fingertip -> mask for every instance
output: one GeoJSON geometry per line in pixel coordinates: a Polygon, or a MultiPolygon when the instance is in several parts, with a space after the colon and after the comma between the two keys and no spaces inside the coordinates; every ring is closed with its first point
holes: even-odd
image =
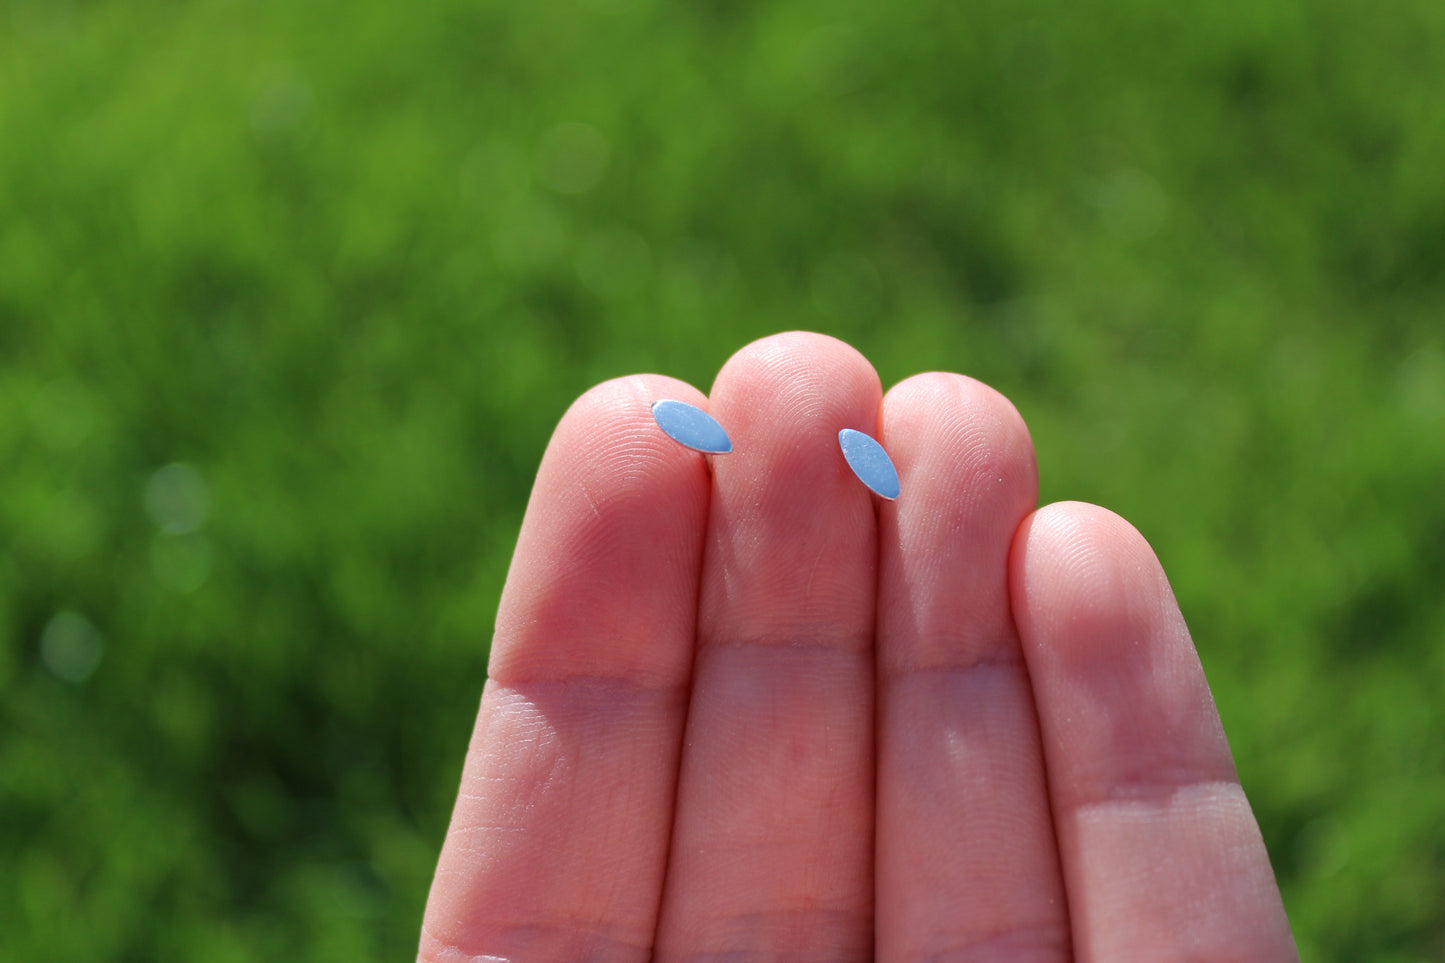
{"type": "Polygon", "coordinates": [[[1156,629],[1179,621],[1172,590],[1155,552],[1137,528],[1117,513],[1090,503],[1067,501],[1044,506],[1023,520],[1014,539],[1010,559],[1010,585],[1016,620],[1025,634],[1068,640],[1089,639],[1104,629],[1117,630],[1122,622],[1147,635],[1156,629]]]}
{"type": "Polygon", "coordinates": [[[839,444],[839,430],[875,431],[882,389],[877,374],[860,352],[836,338],[805,332],[788,332],[760,339],[740,349],[724,365],[711,389],[710,409],[732,437],[734,452],[715,462],[709,544],[729,546],[703,589],[704,607],[711,598],[718,632],[734,637],[783,630],[773,615],[791,613],[787,631],[830,623],[838,612],[872,611],[877,531],[872,495],[851,471],[839,444]]]}
{"type": "MultiPolygon", "coordinates": [[[[735,452],[715,463],[714,513],[773,524],[831,521],[832,527],[848,531],[851,518],[867,516],[867,530],[873,532],[873,497],[851,471],[838,443],[839,430],[849,428],[870,434],[876,431],[882,388],[876,371],[856,349],[831,336],[795,331],[764,337],[740,349],[723,365],[712,387],[709,407],[731,436],[735,452]]],[[[764,559],[757,559],[765,570],[773,567],[764,559]]]]}
{"type": "MultiPolygon", "coordinates": [[[[656,422],[651,407],[660,400],[675,399],[707,411],[707,397],[687,383],[663,375],[643,374],[615,378],[598,384],[579,396],[562,416],[544,454],[538,477],[539,488],[554,473],[574,482],[597,483],[607,493],[622,497],[640,485],[662,485],[672,492],[679,483],[688,488],[706,480],[707,460],[671,440],[656,422]]],[[[545,503],[536,506],[545,511],[545,503]]]]}
{"type": "Polygon", "coordinates": [[[965,375],[935,372],[912,376],[892,388],[883,400],[880,436],[900,472],[901,500],[880,513],[883,563],[879,597],[888,601],[889,636],[910,640],[908,645],[880,647],[882,666],[906,668],[960,659],[1017,658],[1017,644],[1011,624],[1006,572],[1011,541],[1020,522],[1037,503],[1037,470],[1031,438],[1015,407],[998,391],[965,375]]]}
{"type": "Polygon", "coordinates": [[[854,347],[836,338],[815,332],[791,331],[763,337],[741,348],[724,364],[713,384],[712,396],[721,406],[743,391],[751,402],[768,401],[769,405],[754,404],[736,405],[727,410],[732,422],[768,419],[778,410],[813,414],[820,424],[832,424],[829,437],[845,426],[873,434],[882,393],[881,382],[870,362],[854,347]]]}
{"type": "Polygon", "coordinates": [[[1038,509],[1020,527],[1013,548],[1010,569],[1011,602],[1049,751],[1051,773],[1069,771],[1052,784],[1055,797],[1069,807],[1155,786],[1233,777],[1233,763],[1196,650],[1158,559],[1137,529],[1115,513],[1088,503],[1064,502],[1038,509]]]}
{"type": "Polygon", "coordinates": [[[735,351],[727,364],[739,359],[754,358],[763,360],[779,359],[791,364],[801,358],[817,358],[821,364],[830,365],[843,361],[859,364],[871,370],[871,364],[859,350],[847,342],[830,335],[801,329],[780,332],[758,338],[735,351]]]}
{"type": "MultiPolygon", "coordinates": [[[[708,398],[695,387],[681,380],[658,374],[634,374],[606,380],[590,388],[573,401],[560,420],[553,437],[554,441],[563,434],[569,444],[578,432],[583,439],[612,435],[620,431],[637,435],[641,441],[656,440],[657,427],[651,408],[660,401],[669,400],[679,401],[707,411],[708,398]]],[[[667,446],[659,444],[657,448],[665,450],[667,446]]]]}
{"type": "Polygon", "coordinates": [[[1028,435],[1022,416],[1009,398],[988,384],[966,375],[952,372],[932,371],[914,374],[897,383],[887,392],[886,403],[891,409],[890,418],[903,418],[902,424],[917,424],[928,418],[928,413],[941,405],[952,407],[962,403],[975,410],[989,413],[999,424],[1028,435]]]}
{"type": "Polygon", "coordinates": [[[985,383],[964,375],[942,372],[929,372],[911,376],[892,387],[882,401],[880,437],[901,468],[904,462],[917,474],[973,479],[964,495],[980,494],[1002,486],[1032,507],[1037,496],[1037,464],[1032,439],[1022,416],[1007,397],[985,383]]]}
{"type": "Polygon", "coordinates": [[[1107,508],[1081,501],[1062,501],[1039,507],[1024,523],[1031,549],[1051,548],[1065,567],[1087,568],[1096,552],[1091,550],[1106,545],[1132,555],[1142,552],[1152,557],[1152,552],[1142,535],[1130,522],[1107,508]]]}
{"type": "Polygon", "coordinates": [[[676,679],[690,655],[680,647],[648,647],[636,626],[650,624],[667,634],[689,634],[695,619],[696,591],[712,481],[706,456],[677,444],[657,425],[650,408],[657,399],[672,398],[703,408],[708,400],[689,384],[659,375],[635,375],[602,382],[579,397],[561,418],[539,468],[500,606],[490,672],[493,678],[515,679],[589,674],[647,679],[676,679]]]}

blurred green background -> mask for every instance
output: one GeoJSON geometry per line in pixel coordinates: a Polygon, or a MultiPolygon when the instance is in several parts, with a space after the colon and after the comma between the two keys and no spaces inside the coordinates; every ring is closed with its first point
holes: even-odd
{"type": "Polygon", "coordinates": [[[1045,500],[1080,497],[1113,507],[1136,523],[1161,553],[1194,632],[1308,960],[1445,959],[1445,160],[1445,3],[1273,0],[1174,5],[1136,0],[864,0],[499,2],[332,0],[0,0],[0,958],[8,960],[409,960],[484,675],[491,622],[529,484],[551,428],[572,398],[600,379],[652,369],[706,386],[732,350],[774,330],[812,327],[852,341],[890,383],[926,368],[966,371],[1007,392],[1035,432],[1045,500]]]}

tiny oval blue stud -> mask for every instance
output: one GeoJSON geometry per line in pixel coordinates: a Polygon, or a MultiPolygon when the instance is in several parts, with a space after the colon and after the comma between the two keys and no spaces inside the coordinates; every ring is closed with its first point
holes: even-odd
{"type": "Polygon", "coordinates": [[[900,493],[899,476],[889,456],[879,442],[863,432],[845,428],[840,431],[838,438],[841,450],[850,468],[863,484],[880,497],[890,500],[896,499],[900,493]]]}
{"type": "Polygon", "coordinates": [[[651,407],[653,417],[661,429],[670,437],[684,446],[705,453],[720,454],[732,451],[732,444],[726,432],[716,420],[698,407],[677,400],[665,399],[655,402],[651,407]]]}

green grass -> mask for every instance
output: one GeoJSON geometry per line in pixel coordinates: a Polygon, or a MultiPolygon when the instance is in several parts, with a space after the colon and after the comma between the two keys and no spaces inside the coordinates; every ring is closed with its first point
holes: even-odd
{"type": "Polygon", "coordinates": [[[726,356],[755,336],[801,326],[844,337],[873,359],[886,384],[923,369],[963,370],[1013,397],[1036,435],[1045,500],[1083,497],[1131,518],[1159,549],[1190,620],[1307,959],[1425,961],[1445,955],[1445,369],[1444,7],[1435,0],[1083,5],[1056,0],[872,3],[587,0],[575,5],[468,2],[0,2],[0,957],[9,960],[382,960],[410,955],[484,674],[492,616],[527,490],[549,430],[572,397],[606,377],[653,369],[706,386],[726,356]]]}

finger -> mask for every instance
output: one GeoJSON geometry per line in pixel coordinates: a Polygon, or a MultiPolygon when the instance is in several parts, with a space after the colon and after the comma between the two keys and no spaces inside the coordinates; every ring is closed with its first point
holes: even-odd
{"type": "Polygon", "coordinates": [[[705,405],[698,391],[673,380],[648,376],[606,383],[579,399],[562,420],[544,455],[501,602],[487,682],[456,806],[425,915],[421,954],[423,959],[649,960],[665,865],[696,623],[696,599],[711,482],[705,457],[669,440],[652,421],[650,404],[665,396],[705,405]]]}
{"type": "Polygon", "coordinates": [[[712,392],[711,412],[726,425],[736,448],[717,465],[699,616],[699,640],[671,859],[659,937],[659,959],[753,954],[758,958],[845,960],[870,956],[872,916],[872,649],[876,555],[873,499],[847,468],[836,441],[841,427],[874,432],[881,390],[875,372],[852,348],[823,336],[789,333],[743,348],[722,370],[712,392]]]}
{"type": "Polygon", "coordinates": [[[1009,606],[1006,568],[1014,531],[1035,504],[1037,484],[1033,446],[1021,418],[1007,399],[976,381],[956,375],[928,374],[907,380],[890,391],[883,404],[882,439],[899,470],[904,495],[880,514],[880,565],[878,637],[879,737],[877,872],[877,958],[891,960],[1068,960],[1068,920],[1052,824],[1033,697],[1009,606]]]}
{"type": "Polygon", "coordinates": [[[1078,961],[1180,960],[1280,961],[1297,959],[1270,865],[1255,820],[1236,776],[1230,752],[1198,658],[1163,571],[1143,537],[1119,517],[1092,505],[1062,504],[1043,508],[1021,526],[1011,557],[1011,598],[1038,705],[1051,793],[1078,961]]]}

